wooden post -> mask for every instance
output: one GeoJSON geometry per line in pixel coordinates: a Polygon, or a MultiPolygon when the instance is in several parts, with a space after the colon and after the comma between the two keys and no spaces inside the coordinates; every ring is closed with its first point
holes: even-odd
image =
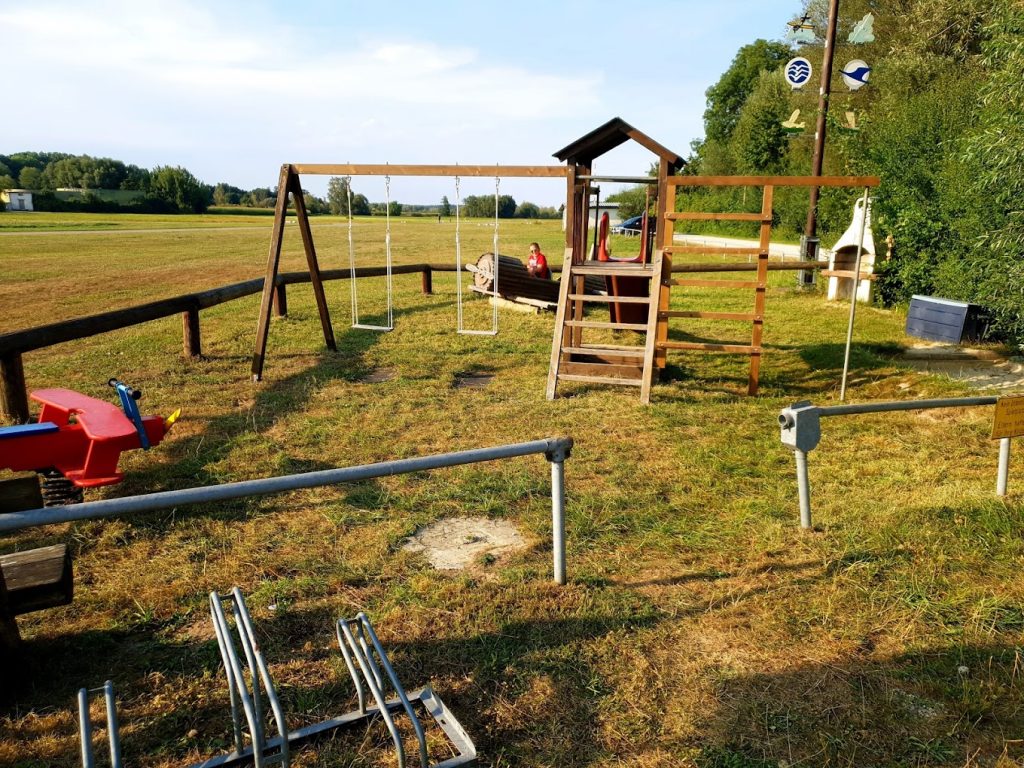
{"type": "Polygon", "coordinates": [[[183,335],[183,350],[186,357],[197,358],[201,356],[201,339],[199,317],[199,309],[190,309],[182,313],[183,335]]]}
{"type": "Polygon", "coordinates": [[[670,310],[671,297],[669,280],[671,276],[672,262],[671,249],[674,243],[674,222],[669,215],[675,211],[676,187],[668,185],[668,170],[666,161],[663,157],[659,165],[656,210],[662,211],[663,215],[656,215],[656,237],[655,249],[663,251],[661,275],[656,283],[652,280],[651,291],[658,290],[658,320],[656,326],[654,360],[652,381],[667,364],[667,349],[659,345],[668,340],[668,321],[666,313],[670,310]]]}
{"type": "Polygon", "coordinates": [[[38,509],[44,506],[38,477],[34,474],[27,476],[20,476],[0,481],[0,514],[28,510],[38,509]]]}
{"type": "Polygon", "coordinates": [[[275,286],[273,297],[273,304],[276,317],[286,317],[288,312],[287,305],[287,299],[286,284],[282,282],[275,286]]]}
{"type": "Polygon", "coordinates": [[[257,333],[251,368],[252,379],[257,382],[262,378],[262,374],[270,323],[270,312],[279,263],[286,217],[289,178],[291,174],[291,165],[285,164],[281,168],[273,229],[266,274],[264,281],[257,333]]]}
{"type": "Polygon", "coordinates": [[[0,357],[0,410],[3,414],[19,423],[26,423],[30,421],[29,408],[21,352],[12,352],[0,357]]]}
{"type": "Polygon", "coordinates": [[[761,358],[768,272],[769,251],[772,231],[773,197],[774,187],[766,184],[763,189],[763,200],[762,204],[757,277],[752,332],[750,368],[748,382],[748,394],[752,396],[757,394],[759,385],[759,371],[761,358]]]}
{"type": "MultiPolygon", "coordinates": [[[[576,203],[573,210],[576,221],[574,229],[574,263],[581,264],[587,260],[588,233],[589,219],[589,181],[577,182],[574,196],[576,203]]],[[[582,327],[576,326],[569,326],[567,334],[570,340],[569,345],[577,347],[582,345],[582,327]]],[[[570,318],[575,321],[582,321],[584,317],[584,303],[579,300],[572,300],[570,318]]],[[[585,289],[585,281],[584,277],[578,277],[572,287],[574,293],[583,294],[585,289]]],[[[591,166],[577,165],[576,169],[577,175],[589,176],[592,172],[591,166]]]]}
{"type": "Polygon", "coordinates": [[[432,270],[429,265],[425,265],[422,271],[422,293],[426,295],[432,295],[432,270]]]}
{"type": "Polygon", "coordinates": [[[297,224],[302,238],[306,259],[326,345],[331,351],[338,351],[334,336],[329,311],[305,205],[300,176],[293,171],[289,176],[287,189],[290,189],[296,213],[297,224]]]}

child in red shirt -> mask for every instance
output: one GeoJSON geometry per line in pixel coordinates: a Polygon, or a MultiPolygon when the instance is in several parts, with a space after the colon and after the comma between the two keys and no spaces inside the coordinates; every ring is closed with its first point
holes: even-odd
{"type": "Polygon", "coordinates": [[[530,253],[527,263],[528,272],[530,276],[542,279],[551,279],[551,274],[545,256],[541,251],[538,243],[534,242],[529,245],[530,253]]]}

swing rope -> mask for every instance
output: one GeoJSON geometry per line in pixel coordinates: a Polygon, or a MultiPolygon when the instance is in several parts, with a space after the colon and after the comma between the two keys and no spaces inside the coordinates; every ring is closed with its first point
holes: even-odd
{"type": "MultiPolygon", "coordinates": [[[[498,301],[492,301],[492,321],[490,330],[468,330],[464,326],[462,278],[462,268],[460,230],[460,203],[461,199],[460,182],[460,177],[456,176],[455,181],[456,203],[456,222],[455,239],[457,270],[457,333],[465,335],[477,335],[496,336],[498,332],[498,301]]],[[[493,257],[492,266],[494,299],[498,298],[499,260],[498,254],[499,234],[498,214],[499,208],[500,184],[500,177],[495,176],[495,215],[492,240],[493,257]]]]}
{"type": "Polygon", "coordinates": [[[387,324],[383,326],[360,323],[353,231],[351,177],[345,177],[348,208],[348,239],[350,270],[350,287],[352,320],[351,327],[367,330],[390,331],[394,329],[393,306],[392,255],[391,250],[390,204],[390,175],[385,175],[386,207],[385,249],[386,257],[386,288],[387,324]]]}

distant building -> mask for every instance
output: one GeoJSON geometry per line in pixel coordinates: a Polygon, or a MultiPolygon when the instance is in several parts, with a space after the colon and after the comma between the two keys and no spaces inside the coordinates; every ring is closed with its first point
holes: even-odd
{"type": "Polygon", "coordinates": [[[0,191],[0,201],[6,204],[7,211],[33,211],[33,192],[23,189],[11,189],[0,191]]]}

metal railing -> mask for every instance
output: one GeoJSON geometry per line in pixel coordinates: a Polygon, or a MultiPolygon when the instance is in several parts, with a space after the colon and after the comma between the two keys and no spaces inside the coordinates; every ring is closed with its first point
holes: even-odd
{"type": "MultiPolygon", "coordinates": [[[[780,412],[779,419],[782,443],[794,451],[797,474],[801,527],[807,529],[812,528],[810,489],[807,454],[819,444],[821,438],[820,419],[824,417],[888,412],[995,405],[999,398],[992,396],[906,401],[894,401],[832,406],[816,406],[808,401],[798,402],[780,412]]],[[[1000,496],[1006,495],[1009,469],[1010,438],[1000,438],[996,493],[1000,496]]]]}
{"type": "Polygon", "coordinates": [[[13,512],[0,516],[0,533],[78,520],[114,517],[130,514],[160,510],[191,504],[214,502],[359,481],[402,474],[537,454],[543,454],[551,464],[553,570],[555,583],[566,584],[565,541],[565,495],[564,462],[570,455],[573,442],[572,437],[559,437],[520,443],[363,465],[171,491],[70,505],[13,512]]]}

